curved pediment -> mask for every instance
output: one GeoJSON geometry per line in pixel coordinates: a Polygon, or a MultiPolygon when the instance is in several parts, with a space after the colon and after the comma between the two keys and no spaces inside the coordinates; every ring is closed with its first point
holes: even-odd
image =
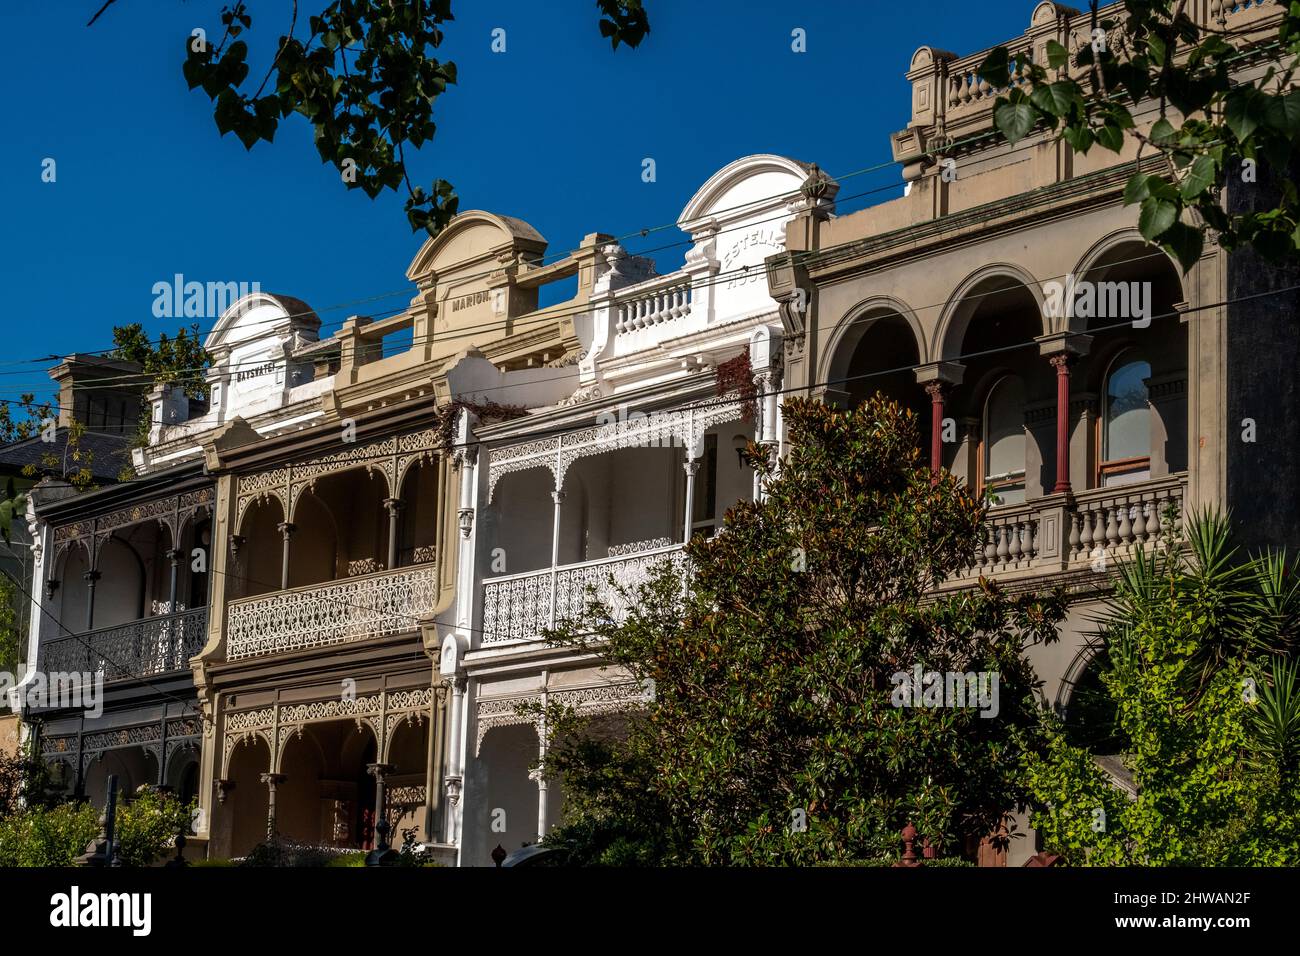
{"type": "Polygon", "coordinates": [[[773,154],[754,154],[731,162],[712,175],[686,205],[676,224],[689,234],[698,230],[702,225],[714,222],[720,225],[741,220],[763,211],[781,207],[799,198],[799,189],[814,167],[810,164],[773,154]]]}
{"type": "Polygon", "coordinates": [[[544,237],[525,221],[480,210],[472,210],[457,215],[438,235],[427,240],[413,259],[406,273],[408,279],[417,282],[423,278],[455,270],[459,267],[477,265],[507,253],[527,258],[539,256],[545,251],[547,243],[544,237]]]}
{"type": "Polygon", "coordinates": [[[258,291],[241,297],[222,314],[205,340],[204,346],[218,364],[236,347],[258,339],[281,340],[296,333],[297,344],[317,341],[321,321],[307,303],[294,297],[258,291]]]}

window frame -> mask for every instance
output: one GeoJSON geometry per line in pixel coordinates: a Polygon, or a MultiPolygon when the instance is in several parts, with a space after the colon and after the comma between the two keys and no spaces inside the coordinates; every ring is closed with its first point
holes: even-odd
{"type": "Polygon", "coordinates": [[[1130,365],[1140,363],[1147,367],[1147,376],[1142,379],[1146,394],[1148,416],[1153,413],[1150,398],[1150,387],[1146,383],[1152,374],[1151,365],[1138,349],[1131,347],[1122,348],[1112,359],[1103,377],[1100,395],[1101,404],[1095,428],[1096,466],[1094,470],[1094,488],[1115,487],[1106,483],[1108,478],[1133,474],[1146,470],[1147,479],[1138,478],[1134,481],[1148,480],[1151,476],[1151,451],[1150,418],[1148,418],[1147,452],[1146,456],[1133,456],[1117,459],[1108,459],[1108,437],[1107,428],[1110,404],[1110,382],[1117,371],[1130,365]]]}
{"type": "MultiPolygon", "coordinates": [[[[981,412],[981,436],[978,445],[978,470],[977,493],[982,495],[986,490],[998,495],[1000,489],[1017,489],[1025,492],[1025,500],[1028,501],[1027,475],[1029,471],[1024,463],[1019,471],[990,476],[988,472],[990,450],[989,408],[998,388],[1012,380],[1018,381],[1023,395],[1025,391],[1024,380],[1019,376],[1009,372],[1000,376],[986,392],[981,412]]],[[[1026,456],[1028,449],[1028,438],[1022,421],[1022,437],[1024,441],[1026,456]]],[[[1017,503],[1000,502],[993,507],[1009,506],[1017,503]]]]}

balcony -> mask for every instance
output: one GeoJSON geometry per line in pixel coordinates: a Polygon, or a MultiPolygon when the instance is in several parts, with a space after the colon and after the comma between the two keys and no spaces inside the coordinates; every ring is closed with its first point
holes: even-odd
{"type": "Polygon", "coordinates": [[[207,608],[200,608],[176,614],[151,617],[47,642],[40,653],[44,672],[74,672],[102,674],[105,682],[132,680],[188,670],[190,658],[200,652],[206,640],[207,608]]]}
{"type": "Polygon", "coordinates": [[[1071,501],[1055,497],[1041,498],[1022,505],[995,508],[990,511],[983,545],[968,568],[948,580],[947,584],[966,583],[981,576],[1030,576],[1094,567],[1103,559],[1111,563],[1133,555],[1140,546],[1151,550],[1164,530],[1180,538],[1185,515],[1186,473],[1115,487],[1092,489],[1075,495],[1071,501]]]}
{"type": "Polygon", "coordinates": [[[436,564],[430,563],[388,571],[381,571],[234,601],[228,605],[227,634],[227,660],[235,660],[302,649],[332,646],[417,630],[421,619],[432,612],[437,596],[436,564]]]}
{"type": "Polygon", "coordinates": [[[486,646],[539,638],[543,630],[557,621],[579,617],[593,594],[610,607],[617,621],[625,618],[630,608],[613,581],[635,594],[637,588],[651,579],[653,570],[666,560],[678,569],[684,565],[683,545],[676,544],[630,554],[559,566],[552,572],[551,568],[487,579],[483,583],[483,625],[482,643],[486,646]],[[552,579],[554,575],[554,613],[552,617],[552,579]]]}

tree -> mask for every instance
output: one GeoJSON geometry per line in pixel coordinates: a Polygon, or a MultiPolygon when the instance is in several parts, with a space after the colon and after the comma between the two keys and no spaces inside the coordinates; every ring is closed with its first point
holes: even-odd
{"type": "Polygon", "coordinates": [[[1046,716],[1047,749],[1025,753],[1026,777],[1035,807],[1031,817],[1047,849],[1078,865],[1220,866],[1300,864],[1300,779],[1296,760],[1300,745],[1300,686],[1293,661],[1297,601],[1295,577],[1280,554],[1242,560],[1230,545],[1226,518],[1206,514],[1190,523],[1188,552],[1169,547],[1155,553],[1142,552],[1121,570],[1103,632],[1100,679],[1115,722],[1111,736],[1120,742],[1134,794],[1119,789],[1086,748],[1071,744],[1059,720],[1046,716]]]}
{"type": "Polygon", "coordinates": [[[1049,40],[1046,67],[996,47],[980,67],[979,77],[1005,93],[997,98],[993,115],[996,128],[1013,144],[1042,126],[1054,131],[1074,149],[1085,154],[1095,145],[1119,154],[1130,139],[1165,159],[1165,172],[1148,174],[1136,168],[1125,189],[1125,204],[1140,204],[1139,229],[1146,240],[1160,245],[1188,272],[1201,254],[1206,229],[1212,229],[1225,249],[1248,245],[1273,262],[1300,257],[1300,203],[1294,181],[1300,137],[1300,93],[1295,83],[1300,46],[1300,2],[1285,4],[1271,52],[1276,61],[1256,80],[1243,80],[1232,71],[1244,57],[1241,40],[1229,30],[1194,22],[1187,12],[1188,0],[1123,0],[1121,9],[1103,18],[1091,0],[1092,30],[1074,51],[1049,40]],[[1259,163],[1269,164],[1279,194],[1263,204],[1226,209],[1222,197],[1230,176],[1254,183],[1259,163]],[[1157,103],[1159,117],[1149,129],[1140,128],[1134,114],[1140,104],[1157,103]]]}
{"type": "Polygon", "coordinates": [[[668,566],[640,593],[624,595],[631,610],[620,624],[601,602],[548,636],[556,644],[588,649],[653,689],[652,700],[621,715],[617,726],[552,706],[547,713],[549,749],[543,772],[564,781],[567,823],[548,837],[588,863],[799,864],[896,858],[899,830],[910,821],[947,855],[992,832],[1025,795],[1016,775],[1023,751],[1034,744],[1036,679],[1022,653],[1028,643],[1055,640],[1064,605],[1062,595],[1009,597],[987,580],[966,591],[936,593],[935,586],[969,565],[981,535],[986,505],[949,474],[935,481],[918,458],[916,417],[878,396],[855,411],[836,411],[816,402],[792,400],[785,405],[792,450],[780,470],[752,445],[749,453],[767,492],[764,500],[732,507],[715,539],[696,538],[687,546],[688,576],[668,566]],[[991,695],[954,700],[965,674],[991,695]]]}
{"type": "MultiPolygon", "coordinates": [[[[429,55],[443,45],[443,24],[453,19],[451,0],[390,3],[377,0],[335,0],[307,21],[307,39],[298,38],[299,8],[297,0],[285,5],[289,27],[255,89],[244,85],[250,75],[247,43],[239,38],[253,27],[246,1],[222,7],[220,37],[214,44],[203,29],[185,37],[184,76],[191,90],[201,88],[214,105],[214,119],[221,135],[232,131],[249,150],[260,141],[272,142],[281,120],[297,112],[311,123],[320,160],[335,165],[346,188],[360,188],[372,199],[385,189],[406,189],[405,213],[413,231],[422,228],[434,236],[457,212],[458,200],[450,183],[439,177],[428,190],[412,182],[407,166],[406,145],[418,150],[435,136],[434,102],[458,78],[455,63],[429,55]]],[[[597,0],[600,33],[617,49],[620,43],[636,48],[650,29],[641,0],[597,0]]],[[[92,25],[116,0],[106,0],[87,24],[92,25]]]]}
{"type": "Polygon", "coordinates": [[[171,339],[166,333],[161,334],[156,344],[148,336],[139,322],[113,328],[113,357],[140,365],[145,376],[152,380],[154,385],[181,385],[189,398],[206,398],[206,384],[203,374],[211,362],[211,356],[202,345],[199,326],[195,323],[188,328],[181,327],[171,339]]]}

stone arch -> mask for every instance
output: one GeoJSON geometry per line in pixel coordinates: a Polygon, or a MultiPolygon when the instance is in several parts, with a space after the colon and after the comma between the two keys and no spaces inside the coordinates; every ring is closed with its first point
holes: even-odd
{"type": "Polygon", "coordinates": [[[971,322],[986,300],[1000,294],[1014,294],[1017,288],[1023,288],[1032,299],[1039,319],[1039,334],[1049,334],[1051,330],[1045,313],[1042,289],[1036,278],[1023,268],[1009,263],[995,263],[980,268],[964,279],[956,288],[946,303],[930,346],[930,354],[937,360],[960,360],[962,345],[971,322]]]}
{"type": "Polygon", "coordinates": [[[926,346],[924,332],[914,310],[899,299],[882,295],[869,298],[855,305],[832,330],[821,358],[821,366],[817,378],[817,382],[830,383],[844,380],[855,350],[872,326],[881,319],[896,315],[905,321],[914,336],[918,364],[929,362],[929,351],[926,346]]]}

